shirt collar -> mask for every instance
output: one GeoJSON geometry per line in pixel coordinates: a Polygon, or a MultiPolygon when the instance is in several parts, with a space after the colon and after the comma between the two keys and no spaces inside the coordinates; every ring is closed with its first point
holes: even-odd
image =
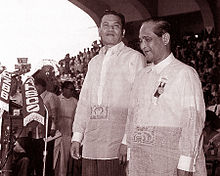
{"type": "Polygon", "coordinates": [[[68,98],[66,98],[62,93],[60,96],[61,99],[71,100],[72,97],[68,98]]]}
{"type": "Polygon", "coordinates": [[[174,56],[172,52],[169,56],[162,61],[152,67],[152,70],[159,74],[160,73],[162,73],[160,72],[176,58],[174,56]]]}
{"type": "Polygon", "coordinates": [[[66,99],[65,98],[63,94],[60,94],[60,98],[62,99],[66,99]]]}
{"type": "Polygon", "coordinates": [[[112,46],[114,47],[108,48],[106,46],[102,47],[99,53],[104,55],[108,52],[111,52],[111,54],[118,54],[124,47],[125,46],[123,42],[122,41],[116,45],[112,46]]]}
{"type": "Polygon", "coordinates": [[[40,94],[40,95],[42,99],[46,96],[47,92],[47,90],[44,91],[44,92],[40,94]]]}

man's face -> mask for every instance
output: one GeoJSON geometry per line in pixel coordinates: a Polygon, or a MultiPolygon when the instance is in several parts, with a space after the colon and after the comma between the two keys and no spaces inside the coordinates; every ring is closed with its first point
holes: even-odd
{"type": "Polygon", "coordinates": [[[106,45],[113,46],[121,42],[122,38],[122,26],[121,19],[117,16],[111,14],[103,16],[100,27],[99,28],[99,34],[101,38],[103,44],[106,45]]]}
{"type": "Polygon", "coordinates": [[[153,29],[155,25],[151,22],[147,23],[145,23],[141,26],[139,34],[140,43],[140,47],[145,55],[148,62],[154,62],[155,64],[159,63],[162,58],[163,58],[164,52],[164,47],[165,47],[164,43],[162,39],[162,37],[158,37],[153,31],[153,29]]]}
{"type": "Polygon", "coordinates": [[[73,86],[74,85],[69,85],[69,86],[64,88],[63,91],[63,95],[67,98],[69,98],[73,96],[73,91],[75,90],[73,86]]]}

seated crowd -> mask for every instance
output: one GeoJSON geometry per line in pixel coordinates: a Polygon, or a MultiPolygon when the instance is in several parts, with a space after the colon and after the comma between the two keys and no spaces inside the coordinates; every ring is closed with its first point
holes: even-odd
{"type": "Polygon", "coordinates": [[[66,54],[65,58],[59,61],[59,73],[60,73],[58,77],[61,81],[70,78],[72,78],[77,92],[79,93],[82,86],[83,81],[87,71],[87,67],[90,60],[96,55],[97,55],[102,45],[103,44],[96,42],[98,41],[94,41],[91,49],[89,48],[85,48],[83,52],[80,51],[78,55],[76,56],[71,57],[69,54],[66,54]]]}
{"type": "Polygon", "coordinates": [[[217,103],[216,100],[220,93],[220,78],[219,76],[220,72],[219,68],[220,64],[220,51],[217,50],[217,37],[212,34],[208,34],[204,32],[199,33],[201,34],[194,34],[188,35],[183,37],[183,40],[178,43],[176,43],[175,54],[178,59],[187,64],[195,68],[199,75],[201,80],[203,89],[206,106],[207,107],[217,103]]]}

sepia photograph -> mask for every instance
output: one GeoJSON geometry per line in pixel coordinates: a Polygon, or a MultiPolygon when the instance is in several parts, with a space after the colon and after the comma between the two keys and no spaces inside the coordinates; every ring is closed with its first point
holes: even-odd
{"type": "Polygon", "coordinates": [[[220,0],[0,0],[0,163],[0,176],[220,176],[220,0]]]}

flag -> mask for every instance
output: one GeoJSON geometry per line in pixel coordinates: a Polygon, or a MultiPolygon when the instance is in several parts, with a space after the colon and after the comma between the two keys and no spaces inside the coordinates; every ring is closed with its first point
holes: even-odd
{"type": "Polygon", "coordinates": [[[28,77],[22,86],[22,91],[23,107],[22,111],[24,116],[23,125],[25,126],[31,122],[34,121],[36,121],[44,125],[45,121],[45,116],[44,118],[45,112],[45,110],[42,98],[39,95],[34,84],[34,80],[33,77],[28,77]]]}

